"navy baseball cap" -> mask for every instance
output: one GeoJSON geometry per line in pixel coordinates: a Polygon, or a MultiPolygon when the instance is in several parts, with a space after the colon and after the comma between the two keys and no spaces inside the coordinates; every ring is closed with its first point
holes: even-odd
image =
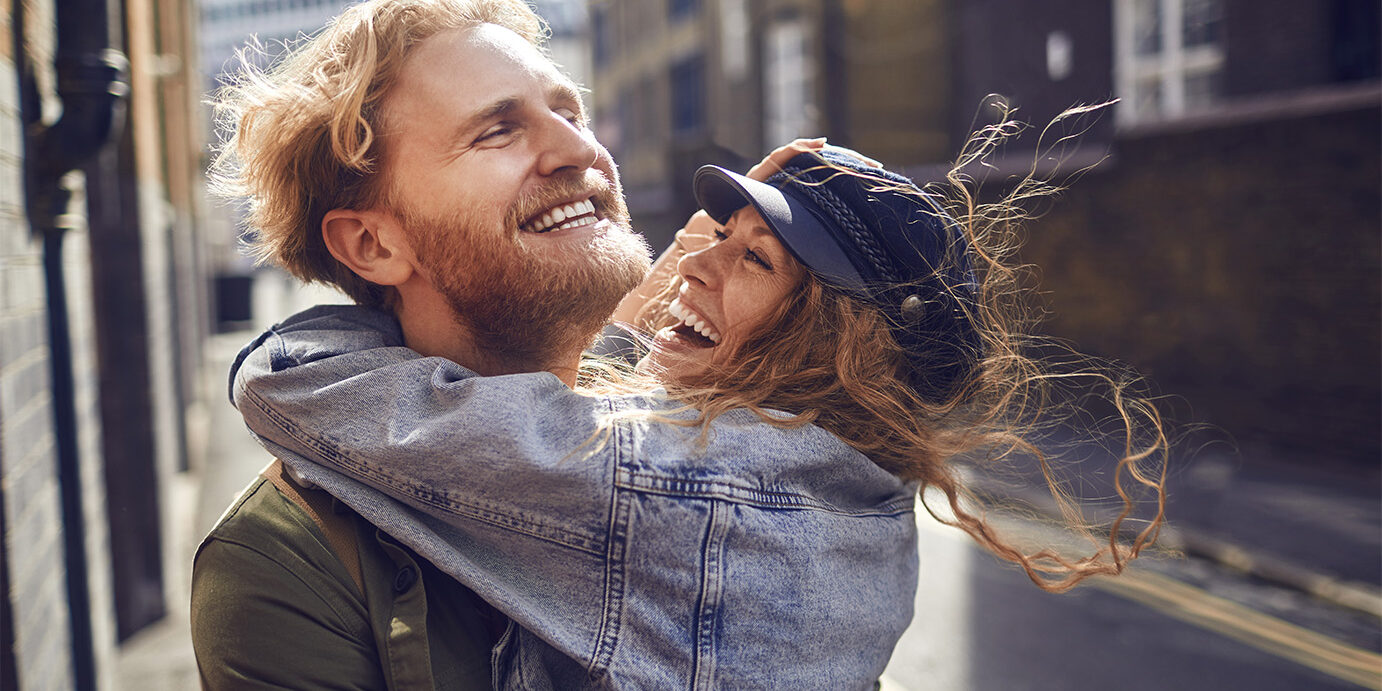
{"type": "Polygon", "coordinates": [[[693,177],[694,194],[701,207],[717,222],[723,224],[739,209],[751,204],[786,248],[802,265],[823,283],[878,306],[891,321],[895,337],[921,367],[929,381],[914,386],[924,393],[943,395],[977,359],[982,349],[971,315],[977,287],[969,259],[968,244],[959,225],[933,197],[904,176],[871,165],[851,155],[829,149],[798,154],[763,183],[717,166],[702,166],[693,177]],[[970,363],[963,367],[946,363],[970,363]]]}

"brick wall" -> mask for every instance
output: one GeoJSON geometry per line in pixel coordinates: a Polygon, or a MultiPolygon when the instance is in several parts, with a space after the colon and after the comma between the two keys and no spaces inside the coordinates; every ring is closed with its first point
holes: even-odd
{"type": "Polygon", "coordinates": [[[944,2],[915,0],[908,3],[873,3],[851,2],[843,4],[847,45],[843,51],[845,95],[827,94],[826,99],[845,99],[842,143],[875,156],[888,165],[896,166],[945,160],[953,156],[948,128],[951,106],[948,97],[952,92],[951,47],[946,37],[949,30],[949,13],[944,2]]]}
{"type": "Polygon", "coordinates": [[[64,582],[63,545],[60,532],[61,520],[53,434],[41,245],[31,237],[24,213],[22,179],[22,150],[15,145],[21,121],[13,54],[10,50],[0,69],[0,137],[0,484],[5,494],[5,542],[11,587],[10,597],[15,628],[15,655],[19,680],[23,688],[60,688],[70,685],[69,635],[64,582]]]}
{"type": "Polygon", "coordinates": [[[1053,212],[1034,226],[1025,259],[1042,266],[1042,287],[1052,292],[1050,329],[1095,352],[1129,361],[1154,378],[1166,392],[1184,395],[1200,417],[1222,427],[1241,441],[1260,439],[1325,457],[1348,457],[1377,462],[1382,372],[1381,237],[1380,117],[1375,94],[1363,104],[1330,112],[1268,117],[1177,132],[1148,133],[1119,139],[1112,163],[1078,181],[1053,212]]]}
{"type": "MultiPolygon", "coordinates": [[[[17,54],[8,25],[13,18],[8,7],[0,11],[7,24],[0,36],[0,230],[0,491],[4,491],[5,529],[3,540],[11,591],[0,595],[9,598],[15,630],[14,656],[21,688],[70,688],[73,683],[62,512],[56,463],[49,347],[47,334],[48,304],[44,278],[42,240],[33,234],[24,207],[22,120],[17,62],[26,54],[34,69],[42,96],[52,99],[53,4],[49,2],[23,2],[24,52],[17,54]]],[[[88,243],[84,229],[69,232],[64,244],[63,261],[67,292],[84,515],[90,611],[81,613],[91,621],[98,688],[109,688],[115,643],[109,548],[102,465],[88,243]]],[[[72,210],[83,208],[80,192],[73,198],[72,210]]]]}

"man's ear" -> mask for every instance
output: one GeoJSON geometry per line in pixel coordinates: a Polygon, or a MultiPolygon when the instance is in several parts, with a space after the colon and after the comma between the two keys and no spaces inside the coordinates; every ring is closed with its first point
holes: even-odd
{"type": "Polygon", "coordinates": [[[390,215],[372,210],[362,211],[346,209],[335,209],[326,213],[322,220],[321,231],[325,245],[334,257],[362,278],[378,285],[397,286],[407,281],[416,271],[411,250],[395,218],[390,215]]]}

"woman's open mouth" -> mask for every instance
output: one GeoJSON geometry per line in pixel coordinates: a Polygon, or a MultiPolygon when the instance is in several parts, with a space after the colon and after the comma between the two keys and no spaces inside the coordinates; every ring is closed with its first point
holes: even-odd
{"type": "Polygon", "coordinates": [[[721,337],[718,332],[704,317],[682,304],[679,298],[673,300],[668,307],[669,314],[681,322],[666,329],[688,345],[700,348],[711,348],[718,345],[721,337]]]}

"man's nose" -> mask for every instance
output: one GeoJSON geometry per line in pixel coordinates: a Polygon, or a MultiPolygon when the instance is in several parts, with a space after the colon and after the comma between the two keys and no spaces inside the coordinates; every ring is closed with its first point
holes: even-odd
{"type": "Polygon", "coordinates": [[[538,163],[540,175],[551,175],[566,169],[582,171],[593,166],[600,153],[600,147],[590,129],[578,126],[557,112],[551,112],[543,128],[542,148],[538,163]]]}

